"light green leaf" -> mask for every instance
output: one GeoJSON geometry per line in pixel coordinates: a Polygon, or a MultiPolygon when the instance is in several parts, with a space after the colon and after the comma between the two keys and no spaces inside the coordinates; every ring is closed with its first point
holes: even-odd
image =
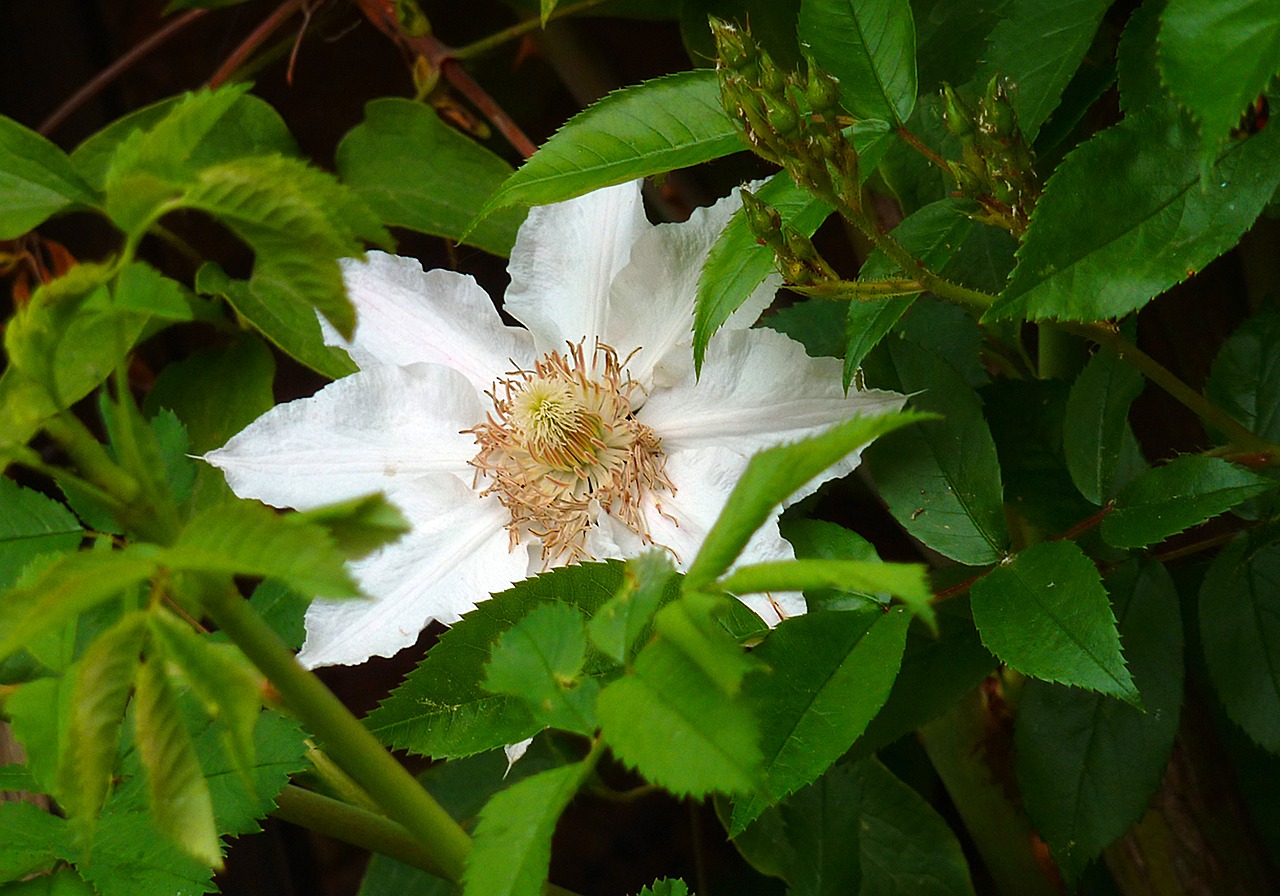
{"type": "Polygon", "coordinates": [[[761,717],[764,772],[762,785],[756,792],[735,801],[730,836],[736,836],[766,808],[790,793],[814,781],[853,744],[885,702],[899,670],[910,616],[898,609],[887,614],[874,611],[813,613],[784,620],[752,654],[767,666],[770,672],[752,678],[752,693],[761,717]]]}
{"type": "Polygon", "coordinates": [[[901,125],[909,118],[914,108],[917,92],[916,43],[912,9],[907,0],[804,0],[801,5],[798,29],[799,38],[808,45],[816,61],[839,80],[842,105],[859,118],[880,119],[901,125]]]}
{"type": "Polygon", "coordinates": [[[8,478],[0,477],[0,590],[13,584],[28,563],[41,554],[61,554],[74,550],[83,536],[83,531],[76,519],[65,506],[35,491],[21,487],[8,478]]]}
{"type": "Polygon", "coordinates": [[[1050,178],[1032,216],[1010,283],[987,317],[1093,321],[1124,316],[1197,271],[1236,243],[1280,184],[1280,129],[1265,129],[1249,139],[1231,142],[1217,151],[1206,174],[1201,162],[1198,134],[1185,117],[1171,118],[1166,109],[1155,107],[1134,114],[1090,139],[1067,157],[1050,178]]]}
{"type": "Polygon", "coordinates": [[[1215,516],[1248,499],[1274,488],[1278,483],[1220,459],[1193,455],[1185,455],[1141,475],[1124,488],[1117,497],[1114,510],[1102,520],[1101,532],[1104,539],[1114,547],[1135,548],[1155,543],[1215,516]]]}
{"type": "Polygon", "coordinates": [[[166,832],[188,855],[211,867],[221,867],[222,859],[210,793],[189,734],[181,717],[176,694],[163,669],[162,661],[151,659],[141,666],[137,679],[135,724],[137,740],[151,795],[151,811],[157,827],[166,832]]]}
{"type": "Polygon", "coordinates": [[[23,746],[27,755],[27,770],[37,784],[36,792],[52,794],[58,790],[58,768],[72,706],[72,682],[68,676],[60,675],[55,677],[41,678],[21,684],[6,700],[5,711],[15,737],[23,746]]]}
{"type": "MultiPolygon", "coordinates": [[[[834,523],[811,519],[785,519],[779,525],[783,537],[792,544],[796,557],[803,560],[850,560],[879,563],[880,557],[871,543],[852,531],[834,523]]],[[[885,594],[856,590],[846,583],[837,589],[805,589],[806,604],[810,612],[817,610],[857,610],[866,608],[870,603],[881,604],[885,602],[885,594]]]]}
{"type": "Polygon", "coordinates": [[[1217,556],[1205,576],[1200,591],[1199,618],[1205,658],[1214,687],[1229,716],[1258,744],[1274,753],[1280,753],[1280,542],[1256,544],[1247,532],[1241,534],[1217,556]]]}
{"type": "Polygon", "coordinates": [[[41,875],[21,882],[0,887],[0,893],[4,896],[98,896],[91,886],[82,879],[73,869],[61,868],[50,874],[41,875]]]}
{"type": "Polygon", "coordinates": [[[493,194],[513,171],[505,161],[444,123],[431,105],[399,98],[374,99],[365,106],[365,120],[349,132],[338,146],[335,164],[341,177],[388,226],[398,226],[455,240],[462,240],[501,257],[509,254],[525,211],[511,208],[488,216],[467,231],[482,199],[493,194]]]}
{"type": "Polygon", "coordinates": [[[660,551],[648,551],[627,561],[621,586],[615,596],[602,606],[588,625],[588,630],[592,643],[619,664],[626,663],[643,636],[651,630],[652,619],[668,592],[668,586],[676,571],[669,555],[660,551]]]}
{"type": "Polygon", "coordinates": [[[580,677],[586,657],[587,637],[584,617],[575,607],[565,604],[545,604],[536,608],[497,638],[485,670],[484,687],[494,693],[512,696],[525,702],[536,719],[544,725],[591,736],[595,729],[594,699],[599,688],[592,679],[581,681],[580,677]]]}
{"type": "Polygon", "coordinates": [[[1211,4],[1190,0],[1169,0],[1164,12],[1159,35],[1159,60],[1162,77],[1176,98],[1189,109],[1201,123],[1205,143],[1211,147],[1227,137],[1232,128],[1237,126],[1246,108],[1263,92],[1273,75],[1280,73],[1280,8],[1264,0],[1216,0],[1211,4]]]}
{"type": "Polygon", "coordinates": [[[820,435],[758,453],[752,458],[686,575],[686,588],[691,590],[703,587],[716,579],[732,565],[750,538],[778,505],[825,469],[879,436],[925,418],[919,414],[901,413],[855,418],[835,426],[820,435]]]}
{"type": "Polygon", "coordinates": [[[463,896],[537,896],[542,893],[550,862],[551,838],[560,815],[572,799],[590,770],[590,766],[579,763],[545,771],[518,782],[494,796],[482,810],[463,877],[463,896]]]}
{"type": "Polygon", "coordinates": [[[70,841],[70,833],[65,821],[29,803],[2,801],[0,805],[0,882],[18,881],[30,874],[42,872],[54,865],[61,850],[66,848],[70,841]]]}
{"type": "Polygon", "coordinates": [[[93,189],[82,179],[66,156],[59,148],[42,136],[7,117],[0,116],[0,239],[8,240],[21,236],[45,221],[49,217],[69,207],[96,204],[93,189]]]}
{"type": "Polygon", "coordinates": [[[718,79],[710,68],[680,72],[617,90],[574,116],[492,195],[477,215],[478,220],[505,206],[550,204],[578,196],[599,188],[708,161],[745,149],[733,122],[720,105],[718,79]]]}
{"type": "Polygon", "coordinates": [[[866,363],[869,382],[911,395],[911,408],[943,416],[887,437],[869,447],[864,457],[880,493],[897,521],[912,535],[939,553],[969,566],[997,562],[1007,550],[1008,536],[1004,517],[1002,481],[995,446],[978,397],[955,368],[931,350],[898,338],[886,342],[866,363]]]}
{"type": "Polygon", "coordinates": [[[1038,0],[1014,0],[1005,19],[995,26],[990,35],[984,61],[975,80],[983,89],[993,75],[1003,75],[1017,86],[1012,99],[1021,129],[1030,142],[1034,140],[1041,126],[1058,105],[1064,90],[1089,49],[1102,18],[1110,5],[1109,0],[1068,0],[1046,4],[1038,0]]]}
{"type": "Polygon", "coordinates": [[[637,896],[689,896],[689,891],[686,884],[680,879],[673,879],[663,878],[642,889],[637,896]]]}
{"type": "Polygon", "coordinates": [[[1005,663],[1029,677],[1071,685],[1118,698],[1141,710],[1142,704],[1123,656],[1115,618],[1095,565],[1074,542],[1065,541],[1043,542],[1024,550],[972,585],[971,601],[974,620],[986,646],[1005,663]]]}
{"type": "Polygon", "coordinates": [[[1125,482],[1117,480],[1123,456],[1134,456],[1137,445],[1128,421],[1129,407],[1146,385],[1143,375],[1109,351],[1100,350],[1089,362],[1073,384],[1068,398],[1063,426],[1065,459],[1073,482],[1087,500],[1096,505],[1106,503],[1125,482]]]}
{"type": "Polygon", "coordinates": [[[116,308],[141,315],[150,315],[166,321],[189,321],[193,319],[193,313],[187,300],[185,288],[175,280],[164,276],[154,268],[144,262],[134,261],[121,271],[112,291],[112,298],[116,308]]]}
{"type": "Polygon", "coordinates": [[[1142,694],[1146,712],[1097,694],[1038,681],[1029,681],[1019,701],[1015,745],[1019,784],[1027,810],[1069,881],[1078,880],[1087,863],[1141,817],[1166,768],[1178,725],[1183,679],[1182,632],[1177,594],[1165,568],[1153,563],[1142,568],[1131,562],[1107,579],[1135,681],[1142,694]]]}
{"type": "Polygon", "coordinates": [[[715,584],[733,595],[777,591],[806,591],[823,588],[877,594],[890,594],[901,598],[913,615],[919,615],[930,625],[934,625],[934,612],[929,603],[933,596],[926,575],[927,568],[923,565],[854,560],[804,559],[792,561],[772,561],[739,567],[715,584]]]}

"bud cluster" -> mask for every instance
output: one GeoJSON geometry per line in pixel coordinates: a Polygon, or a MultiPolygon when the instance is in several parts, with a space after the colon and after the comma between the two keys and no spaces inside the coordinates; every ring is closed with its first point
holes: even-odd
{"type": "Polygon", "coordinates": [[[961,160],[949,163],[950,174],[956,180],[959,195],[977,201],[983,210],[980,220],[1007,229],[1016,234],[1024,232],[1041,187],[1033,168],[1033,153],[1020,129],[1005,79],[997,75],[991,79],[975,111],[946,84],[943,89],[944,119],[948,132],[961,142],[961,160]]]}
{"type": "Polygon", "coordinates": [[[761,200],[748,190],[742,188],[741,195],[747,222],[758,243],[769,247],[775,253],[779,271],[789,286],[808,286],[820,282],[839,280],[838,276],[818,252],[808,237],[793,228],[785,227],[777,210],[761,200]]]}

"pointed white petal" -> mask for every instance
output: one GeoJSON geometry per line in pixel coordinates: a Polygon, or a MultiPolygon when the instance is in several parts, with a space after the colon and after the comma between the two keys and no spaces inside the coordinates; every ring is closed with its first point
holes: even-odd
{"type": "Polygon", "coordinates": [[[344,282],[357,311],[357,327],[352,341],[348,344],[328,324],[323,324],[327,342],[344,347],[361,369],[382,365],[405,365],[418,362],[438,363],[460,371],[480,390],[489,388],[497,377],[512,368],[512,359],[523,366],[533,358],[532,341],[525,330],[504,326],[490,298],[471,277],[447,270],[424,271],[419,260],[371,251],[364,261],[342,259],[344,282]]]}
{"type": "Polygon", "coordinates": [[[306,618],[307,639],[298,658],[309,668],[337,664],[357,664],[373,656],[390,656],[416,641],[422,629],[434,619],[450,625],[484,599],[524,577],[528,561],[524,545],[509,551],[508,513],[495,498],[482,499],[464,483],[451,477],[434,477],[394,492],[391,496],[414,526],[410,534],[350,566],[367,600],[317,600],[309,607],[306,618]]]}
{"type": "MultiPolygon", "coordinates": [[[[641,235],[632,249],[630,261],[614,281],[604,339],[624,358],[639,348],[628,365],[629,374],[647,388],[654,382],[654,370],[675,349],[683,356],[692,354],[687,346],[691,341],[697,284],[709,251],[742,202],[737,189],[711,207],[696,209],[686,222],[657,225],[641,235]]],[[[771,301],[781,281],[776,275],[760,286],[728,322],[737,329],[748,328],[771,301]]]]}
{"type": "Polygon", "coordinates": [[[473,472],[467,463],[478,451],[473,436],[459,432],[484,420],[485,410],[479,393],[460,373],[438,365],[417,364],[407,367],[380,367],[356,373],[330,384],[312,397],[277,405],[220,448],[208,453],[204,459],[223,471],[234,493],[279,507],[308,508],[394,487],[401,480],[444,473],[469,479],[473,472]]]}
{"type": "Polygon", "coordinates": [[[610,287],[616,274],[627,264],[634,241],[651,227],[644,215],[639,180],[604,189],[557,204],[533,208],[518,234],[509,265],[511,283],[504,300],[504,310],[526,325],[533,334],[539,354],[564,348],[566,341],[575,344],[585,339],[587,352],[606,333],[610,287]]]}
{"type": "MultiPolygon", "coordinates": [[[[809,358],[799,344],[782,334],[766,329],[724,332],[711,341],[700,381],[695,379],[690,365],[681,381],[668,388],[653,391],[637,417],[656,432],[668,453],[711,446],[725,447],[744,455],[815,434],[843,420],[860,415],[873,415],[900,408],[904,397],[893,393],[868,391],[843,393],[840,362],[831,358],[809,358]]],[[[846,467],[845,472],[857,465],[855,456],[846,467]]]]}

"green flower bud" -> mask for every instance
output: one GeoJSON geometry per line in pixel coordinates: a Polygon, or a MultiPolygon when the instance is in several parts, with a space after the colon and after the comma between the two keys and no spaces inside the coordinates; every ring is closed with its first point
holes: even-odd
{"type": "Polygon", "coordinates": [[[806,99],[813,111],[825,118],[834,118],[839,112],[840,95],[838,79],[820,68],[815,61],[809,58],[808,71],[808,81],[806,87],[806,99]]]}
{"type": "Polygon", "coordinates": [[[1016,115],[1004,79],[997,75],[989,82],[983,102],[984,118],[990,129],[998,138],[1009,139],[1016,137],[1019,133],[1016,115]]]}
{"type": "Polygon", "coordinates": [[[976,127],[973,116],[968,107],[953,90],[949,84],[944,84],[942,90],[944,123],[949,133],[962,140],[973,135],[976,127]]]}
{"type": "Polygon", "coordinates": [[[797,111],[788,102],[777,102],[770,96],[766,94],[764,100],[767,119],[771,127],[778,136],[787,140],[793,140],[801,137],[800,120],[797,111]]]}

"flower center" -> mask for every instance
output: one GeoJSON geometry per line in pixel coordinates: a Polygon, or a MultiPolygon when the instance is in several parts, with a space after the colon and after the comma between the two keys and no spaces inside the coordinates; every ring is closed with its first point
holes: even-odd
{"type": "Polygon", "coordinates": [[[470,430],[481,448],[470,464],[490,480],[482,495],[495,494],[512,515],[507,527],[514,547],[527,532],[541,540],[544,565],[587,559],[586,539],[601,510],[620,520],[646,542],[652,542],[642,511],[642,501],[650,491],[675,491],[665,473],[665,458],[657,435],[634,417],[632,401],[643,396],[641,388],[625,374],[614,349],[599,344],[588,361],[580,344],[569,346],[565,354],[551,352],[539,359],[532,370],[518,370],[498,380],[488,393],[494,406],[486,421],[470,430]]]}

